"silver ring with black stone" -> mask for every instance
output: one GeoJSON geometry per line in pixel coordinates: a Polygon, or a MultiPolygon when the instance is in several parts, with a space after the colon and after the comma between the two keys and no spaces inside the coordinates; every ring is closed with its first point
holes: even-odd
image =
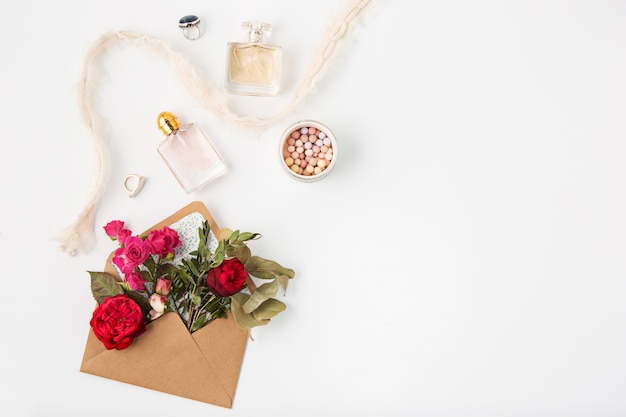
{"type": "Polygon", "coordinates": [[[179,18],[179,28],[181,28],[186,39],[191,40],[195,40],[201,37],[202,33],[200,26],[200,20],[198,16],[192,15],[187,15],[179,18]]]}

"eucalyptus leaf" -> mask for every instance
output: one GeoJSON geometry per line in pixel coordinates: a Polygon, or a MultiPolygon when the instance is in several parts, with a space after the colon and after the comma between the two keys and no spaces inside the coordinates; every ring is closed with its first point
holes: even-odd
{"type": "Polygon", "coordinates": [[[285,294],[288,286],[289,281],[289,277],[285,275],[279,275],[276,279],[279,283],[280,285],[283,289],[283,294],[285,294]]]}
{"type": "Polygon", "coordinates": [[[106,272],[98,272],[88,271],[91,277],[91,288],[92,294],[97,303],[100,304],[107,298],[120,294],[124,292],[120,282],[111,274],[106,272]]]}
{"type": "Polygon", "coordinates": [[[255,291],[242,306],[243,311],[246,313],[251,313],[260,305],[265,301],[275,296],[277,292],[279,285],[278,281],[274,280],[258,287],[255,291]]]}
{"type": "Polygon", "coordinates": [[[238,293],[231,296],[231,311],[233,315],[236,322],[237,326],[243,329],[248,330],[254,327],[266,325],[271,321],[269,320],[258,320],[251,314],[246,314],[243,310],[241,306],[246,302],[249,297],[247,294],[242,293],[238,293]]]}
{"type": "Polygon", "coordinates": [[[235,241],[230,243],[229,243],[226,248],[226,252],[228,253],[229,251],[236,250],[240,247],[245,245],[245,243],[238,240],[235,241]]]}
{"type": "Polygon", "coordinates": [[[251,256],[244,264],[246,271],[252,276],[263,279],[273,279],[280,275],[284,275],[290,278],[294,278],[295,274],[294,270],[282,266],[276,262],[262,258],[258,256],[251,256]]]}
{"type": "Polygon", "coordinates": [[[231,229],[227,228],[222,228],[224,229],[221,229],[217,237],[218,241],[220,241],[229,240],[229,239],[233,232],[231,229]]]}
{"type": "Polygon", "coordinates": [[[241,262],[245,264],[245,262],[249,259],[251,255],[251,251],[247,246],[243,245],[241,246],[236,248],[232,247],[229,247],[227,251],[227,255],[231,257],[235,257],[239,259],[241,262]]]}
{"type": "Polygon", "coordinates": [[[286,309],[286,305],[280,301],[275,299],[271,298],[262,303],[257,309],[251,312],[255,319],[259,320],[263,320],[270,319],[274,317],[286,309]]]}

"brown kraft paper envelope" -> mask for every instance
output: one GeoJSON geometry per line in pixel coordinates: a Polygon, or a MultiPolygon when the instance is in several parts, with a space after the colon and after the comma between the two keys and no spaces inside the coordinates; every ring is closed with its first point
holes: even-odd
{"type": "MultiPolygon", "coordinates": [[[[248,338],[248,331],[238,328],[230,311],[225,319],[217,319],[192,334],[189,333],[181,319],[176,313],[170,312],[148,324],[146,332],[135,339],[130,347],[122,350],[107,350],[90,329],[85,348],[80,371],[90,374],[232,409],[233,401],[248,338]]],[[[209,223],[214,235],[219,236],[219,228],[203,203],[196,200],[146,231],[160,229],[177,221],[194,212],[200,213],[209,223]]],[[[120,279],[116,270],[111,263],[112,253],[105,265],[105,270],[120,279]]]]}

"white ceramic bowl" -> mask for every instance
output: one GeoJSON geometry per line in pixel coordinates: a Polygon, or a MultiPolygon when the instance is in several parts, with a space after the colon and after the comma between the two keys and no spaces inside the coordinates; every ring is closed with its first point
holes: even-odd
{"type": "MultiPolygon", "coordinates": [[[[325,177],[330,173],[336,162],[337,156],[337,143],[334,133],[325,125],[316,121],[310,120],[301,120],[289,126],[284,131],[279,142],[279,155],[282,165],[291,177],[304,182],[312,182],[317,181],[325,177]],[[303,128],[315,128],[315,141],[308,140],[302,141],[301,137],[303,128]],[[300,132],[297,138],[293,138],[296,143],[289,143],[293,132],[300,132]],[[328,153],[332,154],[331,159],[327,159],[328,153]],[[298,152],[298,146],[302,148],[302,152],[298,152]],[[305,145],[308,141],[311,145],[305,145]],[[318,161],[324,160],[323,164],[318,161]],[[327,149],[332,149],[329,153],[327,149]],[[322,131],[322,135],[318,134],[322,131]],[[308,161],[305,159],[309,157],[308,161]]],[[[307,139],[312,136],[306,133],[307,139]]]]}

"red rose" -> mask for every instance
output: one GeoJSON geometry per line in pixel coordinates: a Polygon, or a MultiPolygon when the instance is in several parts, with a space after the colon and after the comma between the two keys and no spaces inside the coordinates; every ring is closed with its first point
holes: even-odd
{"type": "Polygon", "coordinates": [[[133,339],[143,333],[146,329],[142,311],[139,304],[126,295],[121,294],[112,297],[106,298],[94,311],[90,324],[96,337],[101,341],[108,350],[114,349],[121,350],[126,348],[132,344],[133,339]]]}
{"type": "Polygon", "coordinates": [[[152,254],[160,255],[163,259],[170,253],[174,256],[174,249],[180,246],[181,242],[178,233],[174,230],[167,226],[166,226],[161,229],[151,231],[146,240],[146,242],[150,249],[152,254]]]}
{"type": "Polygon", "coordinates": [[[236,258],[235,258],[225,260],[218,266],[208,271],[206,280],[208,288],[215,294],[222,297],[227,297],[240,291],[244,286],[247,276],[243,263],[236,258]]]}

